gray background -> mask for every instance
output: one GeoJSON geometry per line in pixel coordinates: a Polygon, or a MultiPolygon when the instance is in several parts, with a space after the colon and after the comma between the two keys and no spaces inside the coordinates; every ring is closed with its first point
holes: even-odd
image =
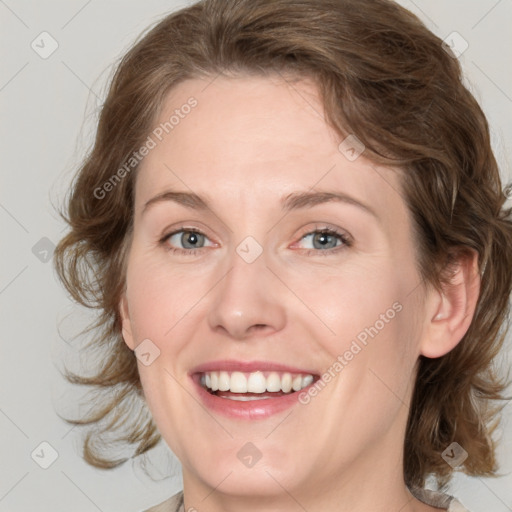
{"type": "MultiPolygon", "coordinates": [[[[2,264],[0,268],[1,359],[0,378],[0,512],[37,511],[69,512],[102,511],[136,511],[165,499],[180,488],[179,468],[163,444],[150,455],[154,463],[148,477],[139,464],[130,462],[113,471],[94,470],[79,458],[80,429],[72,429],[56,414],[80,414],[87,410],[76,404],[77,393],[59,376],[63,361],[76,361],[78,344],[71,335],[88,320],[87,313],[72,304],[57,281],[50,262],[52,244],[58,242],[64,227],[51,204],[60,204],[74,171],[92,140],[95,110],[101,103],[112,64],[147,26],[186,2],[155,0],[122,2],[118,0],[0,0],[1,42],[0,100],[1,104],[1,150],[0,227],[2,235],[2,264]],[[47,56],[53,42],[48,36],[38,36],[46,30],[59,46],[53,54],[47,56]],[[39,466],[51,464],[53,449],[59,456],[46,470],[39,466]],[[34,40],[38,53],[30,46],[34,40]]],[[[444,38],[456,30],[470,45],[460,57],[470,87],[480,102],[492,126],[493,143],[506,182],[511,181],[512,135],[512,0],[400,0],[402,4],[420,16],[432,31],[444,38]]],[[[508,406],[501,431],[502,443],[499,456],[503,477],[496,479],[456,477],[451,490],[474,512],[503,512],[512,510],[512,406],[508,406]]]]}

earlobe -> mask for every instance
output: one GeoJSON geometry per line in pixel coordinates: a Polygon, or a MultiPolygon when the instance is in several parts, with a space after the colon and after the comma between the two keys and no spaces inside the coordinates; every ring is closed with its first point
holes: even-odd
{"type": "Polygon", "coordinates": [[[129,313],[127,299],[125,294],[123,294],[120,301],[119,308],[119,312],[121,317],[122,329],[122,335],[125,342],[130,349],[133,350],[135,349],[135,345],[132,330],[131,321],[129,313]]]}
{"type": "Polygon", "coordinates": [[[480,276],[478,268],[478,255],[475,251],[467,250],[457,256],[456,260],[450,263],[450,272],[445,279],[440,290],[432,290],[428,302],[430,306],[427,310],[426,329],[420,348],[421,354],[429,358],[435,358],[440,357],[451,351],[461,340],[468,330],[474,315],[480,291],[480,276]]]}

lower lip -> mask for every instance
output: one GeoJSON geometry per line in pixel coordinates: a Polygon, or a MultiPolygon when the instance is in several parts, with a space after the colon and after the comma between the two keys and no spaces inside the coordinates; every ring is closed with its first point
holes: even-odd
{"type": "Polygon", "coordinates": [[[297,404],[300,393],[307,391],[314,383],[299,391],[278,397],[247,401],[239,401],[221,397],[212,394],[199,384],[199,375],[194,375],[192,379],[202,402],[209,410],[231,418],[250,420],[264,419],[288,409],[297,404]]]}

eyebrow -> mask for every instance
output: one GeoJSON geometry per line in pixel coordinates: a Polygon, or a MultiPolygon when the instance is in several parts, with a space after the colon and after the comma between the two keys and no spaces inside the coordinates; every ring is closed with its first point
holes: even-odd
{"type": "MultiPolygon", "coordinates": [[[[332,202],[339,202],[355,206],[379,220],[378,214],[371,207],[347,194],[340,192],[319,191],[313,192],[298,192],[289,194],[281,199],[281,205],[283,210],[287,212],[311,207],[325,203],[332,202]]],[[[203,211],[212,210],[207,199],[193,192],[165,191],[148,200],[143,207],[142,214],[146,213],[150,207],[158,203],[171,201],[188,208],[203,211]]]]}

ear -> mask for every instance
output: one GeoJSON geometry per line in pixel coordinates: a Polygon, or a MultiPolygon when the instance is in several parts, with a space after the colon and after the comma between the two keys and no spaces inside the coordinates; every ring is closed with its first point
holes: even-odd
{"type": "Polygon", "coordinates": [[[133,337],[131,321],[128,308],[128,304],[126,296],[124,292],[120,300],[119,308],[119,312],[121,317],[122,327],[122,333],[124,341],[131,350],[135,349],[134,337],[133,337]]]}
{"type": "Polygon", "coordinates": [[[468,330],[474,315],[480,291],[480,276],[478,266],[478,254],[471,248],[455,255],[448,265],[446,271],[446,277],[441,290],[430,290],[427,300],[427,306],[426,329],[420,347],[420,353],[426,357],[431,358],[441,357],[452,350],[461,340],[468,330]]]}

